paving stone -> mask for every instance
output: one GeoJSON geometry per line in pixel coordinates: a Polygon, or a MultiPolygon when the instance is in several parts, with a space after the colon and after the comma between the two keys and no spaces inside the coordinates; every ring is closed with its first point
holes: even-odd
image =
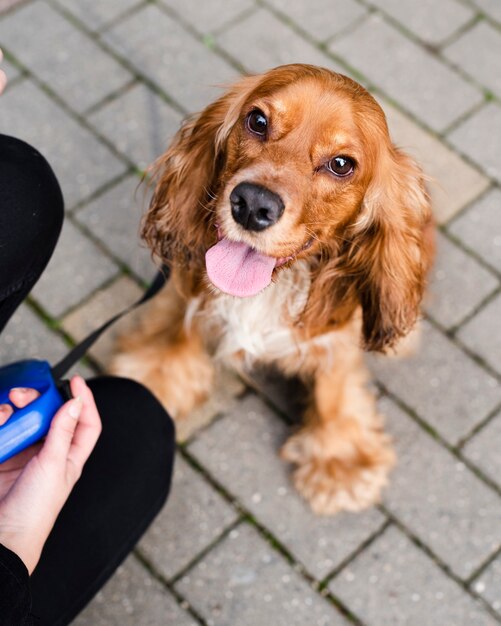
{"type": "Polygon", "coordinates": [[[350,27],[367,12],[363,6],[353,0],[316,0],[314,10],[309,0],[268,0],[267,3],[285,15],[311,36],[320,41],[324,41],[334,35],[350,27]]]}
{"type": "Polygon", "coordinates": [[[501,333],[499,333],[499,322],[501,319],[501,293],[490,302],[478,313],[459,330],[458,336],[468,347],[488,362],[497,372],[501,373],[501,333]]]}
{"type": "Polygon", "coordinates": [[[501,23],[501,5],[498,0],[474,0],[474,4],[478,6],[480,10],[486,14],[493,19],[501,23]]]}
{"type": "Polygon", "coordinates": [[[422,552],[403,534],[398,529],[391,527],[363,552],[330,583],[329,588],[338,597],[365,623],[375,626],[403,625],[410,626],[493,626],[498,623],[422,552]]]}
{"type": "Polygon", "coordinates": [[[474,258],[467,254],[438,231],[436,232],[437,254],[430,276],[430,282],[426,299],[425,310],[444,327],[449,328],[456,326],[469,314],[491,293],[499,286],[499,282],[493,274],[481,266],[474,258]]]}
{"type": "Polygon", "coordinates": [[[8,90],[2,97],[2,114],[0,118],[0,132],[16,136],[32,144],[47,158],[55,172],[61,185],[67,208],[71,208],[77,202],[85,198],[108,181],[125,171],[125,166],[102,144],[88,131],[71,118],[43,92],[36,87],[29,81],[23,81],[8,90]]]}
{"type": "Polygon", "coordinates": [[[348,63],[362,72],[373,82],[431,128],[439,131],[444,129],[460,116],[482,100],[481,93],[429,53],[384,22],[380,16],[374,14],[349,34],[335,41],[330,47],[333,52],[346,59],[348,63]]]}
{"type": "Polygon", "coordinates": [[[68,349],[63,340],[53,332],[47,326],[26,304],[22,304],[11,319],[0,336],[0,362],[7,363],[24,358],[37,358],[54,361],[62,357],[68,349]]]}
{"type": "Polygon", "coordinates": [[[477,112],[463,122],[448,135],[449,142],[460,152],[475,162],[485,173],[501,182],[501,143],[498,139],[501,134],[501,107],[490,101],[477,112]]]}
{"type": "Polygon", "coordinates": [[[473,585],[474,590],[478,593],[501,615],[501,555],[496,558],[478,578],[473,585]]]}
{"type": "Polygon", "coordinates": [[[499,96],[501,92],[501,76],[499,59],[501,58],[501,33],[486,22],[482,21],[478,23],[442,52],[445,56],[472,76],[475,80],[488,88],[499,96]],[[475,49],[475,55],[470,53],[475,49]]]}
{"type": "Polygon", "coordinates": [[[117,273],[118,269],[114,263],[100,251],[94,243],[80,232],[70,221],[66,220],[54,254],[46,269],[32,292],[35,299],[50,314],[55,317],[59,317],[63,312],[79,303],[105,282],[110,279],[117,273]]]}
{"type": "Polygon", "coordinates": [[[193,437],[200,430],[208,425],[219,415],[233,410],[237,408],[240,396],[245,392],[245,386],[241,378],[234,372],[227,369],[223,368],[216,364],[215,383],[214,389],[206,402],[197,408],[184,418],[180,420],[176,423],[176,439],[182,443],[193,437]]]}
{"type": "Polygon", "coordinates": [[[201,33],[209,33],[219,29],[238,18],[239,15],[255,6],[253,0],[232,0],[231,3],[226,0],[211,0],[211,2],[200,2],[197,0],[161,0],[164,5],[172,9],[185,21],[201,33]]]}
{"type": "Polygon", "coordinates": [[[188,464],[179,454],[176,459],[172,490],[167,504],[144,536],[139,545],[140,552],[165,578],[170,579],[183,570],[201,551],[205,549],[221,535],[223,531],[238,519],[238,513],[196,472],[188,464]]]}
{"type": "Polygon", "coordinates": [[[165,151],[171,139],[180,126],[182,116],[167,105],[162,99],[143,84],[138,84],[118,98],[108,103],[89,117],[90,122],[121,152],[126,155],[141,169],[146,169],[161,153],[165,151]]]}
{"type": "Polygon", "coordinates": [[[365,540],[380,528],[385,519],[376,509],[356,515],[346,513],[331,517],[315,516],[295,491],[286,464],[277,457],[278,449],[285,439],[288,429],[261,400],[254,395],[250,395],[224,419],[218,421],[205,431],[188,448],[218,481],[222,483],[233,495],[301,561],[312,574],[321,579],[344,560],[365,540]]]}
{"type": "Polygon", "coordinates": [[[468,578],[501,544],[501,499],[466,467],[422,429],[393,402],[384,397],[379,404],[381,412],[387,417],[387,430],[393,437],[398,457],[398,464],[391,477],[389,488],[385,491],[384,501],[391,512],[461,578],[468,578]]]}
{"type": "Polygon", "coordinates": [[[188,111],[198,110],[220,95],[221,89],[215,86],[229,82],[237,77],[239,73],[208,48],[198,41],[173,19],[155,5],[148,4],[144,9],[125,19],[104,34],[104,40],[120,54],[126,58],[139,72],[155,82],[188,111]]]}
{"type": "Polygon", "coordinates": [[[7,77],[8,85],[12,83],[19,75],[20,77],[20,72],[17,67],[16,67],[11,63],[4,58],[1,63],[0,67],[5,73],[7,77]]]}
{"type": "MultiPolygon", "coordinates": [[[[22,304],[10,320],[0,336],[0,363],[5,364],[21,359],[36,358],[55,363],[67,353],[69,349],[60,336],[51,331],[48,327],[26,304],[22,304]]],[[[78,373],[86,378],[93,376],[94,372],[80,361],[69,370],[68,376],[78,373]]]]}
{"type": "Polygon", "coordinates": [[[408,0],[372,0],[372,4],[378,7],[402,24],[405,28],[429,44],[438,45],[469,21],[474,16],[475,12],[464,4],[451,0],[442,0],[439,4],[432,0],[422,0],[418,3],[408,0]]]}
{"type": "Polygon", "coordinates": [[[276,626],[334,626],[347,623],[334,607],[313,591],[309,585],[258,534],[256,530],[246,524],[233,531],[184,577],[175,586],[206,620],[209,626],[253,626],[269,624],[276,626]]]}
{"type": "MultiPolygon", "coordinates": [[[[98,290],[89,300],[66,316],[61,323],[62,328],[76,341],[81,340],[114,315],[118,313],[134,302],[140,297],[142,290],[134,281],[127,277],[121,276],[108,287],[98,290]]],[[[114,324],[97,342],[88,353],[104,368],[109,363],[114,347],[117,336],[125,332],[132,327],[132,314],[128,314],[125,318],[114,324]]]]}
{"type": "Polygon", "coordinates": [[[448,229],[454,236],[458,238],[479,255],[482,259],[501,272],[501,191],[493,188],[462,215],[452,222],[448,229]]]}
{"type": "Polygon", "coordinates": [[[28,5],[0,22],[0,39],[11,52],[40,79],[45,82],[72,107],[80,112],[95,104],[111,92],[122,86],[131,79],[131,75],[109,55],[102,51],[97,45],[51,7],[42,1],[28,5]],[[30,45],[20,45],[28,40],[30,45]]]}
{"type": "Polygon", "coordinates": [[[145,185],[139,187],[141,181],[138,177],[131,175],[79,210],[76,216],[78,222],[86,226],[102,243],[109,250],[126,265],[132,269],[137,275],[147,280],[152,278],[156,271],[150,252],[140,239],[139,234],[141,217],[146,209],[149,192],[145,185]]]}
{"type": "Polygon", "coordinates": [[[436,221],[441,224],[445,223],[450,219],[461,209],[480,195],[489,186],[489,180],[431,134],[425,131],[408,117],[384,100],[379,100],[385,112],[392,139],[396,144],[414,157],[421,166],[428,179],[427,185],[431,195],[433,213],[436,221]]]}
{"type": "Polygon", "coordinates": [[[73,622],[73,626],[139,626],[157,626],[161,624],[168,624],[178,626],[194,626],[198,623],[187,613],[181,609],[171,594],[142,567],[134,556],[130,556],[101,591],[99,591],[95,598],[73,622]]]}
{"type": "Polygon", "coordinates": [[[453,445],[470,432],[473,427],[490,413],[501,399],[501,387],[498,382],[437,330],[426,322],[422,322],[421,346],[415,354],[405,359],[376,356],[371,357],[369,361],[377,379],[415,411],[421,418],[427,422],[445,439],[453,445]]]}
{"type": "Polygon", "coordinates": [[[87,27],[93,30],[97,30],[101,29],[124,13],[140,3],[140,0],[106,0],[106,2],[95,2],[95,0],[57,0],[56,4],[70,12],[87,27]]]}
{"type": "Polygon", "coordinates": [[[313,64],[327,67],[335,71],[346,73],[344,69],[265,9],[261,8],[246,19],[239,22],[217,37],[217,43],[233,57],[239,61],[248,72],[261,72],[280,65],[297,62],[313,64]]]}
{"type": "Polygon", "coordinates": [[[470,460],[476,465],[489,477],[494,481],[501,485],[501,456],[499,453],[499,445],[501,441],[501,413],[498,413],[495,417],[491,419],[487,425],[483,428],[466,444],[462,450],[464,456],[470,460]]]}

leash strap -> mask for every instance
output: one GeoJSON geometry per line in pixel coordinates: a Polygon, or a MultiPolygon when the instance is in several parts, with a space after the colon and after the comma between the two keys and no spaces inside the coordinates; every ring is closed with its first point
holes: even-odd
{"type": "Polygon", "coordinates": [[[119,319],[155,296],[165,284],[170,274],[170,270],[167,266],[163,265],[156,275],[151,285],[140,299],[107,321],[78,344],[60,361],[52,368],[52,374],[55,380],[60,380],[73,365],[82,358],[91,347],[104,332],[119,319]]]}

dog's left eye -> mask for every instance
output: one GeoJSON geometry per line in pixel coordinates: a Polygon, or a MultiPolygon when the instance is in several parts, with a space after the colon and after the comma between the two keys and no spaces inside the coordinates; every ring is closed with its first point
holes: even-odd
{"type": "Polygon", "coordinates": [[[355,162],[351,158],[344,156],[340,155],[331,159],[326,165],[327,169],[338,177],[345,177],[349,175],[354,171],[355,167],[355,162]]]}
{"type": "Polygon", "coordinates": [[[256,135],[261,137],[265,137],[267,133],[268,125],[268,121],[265,115],[262,111],[258,109],[253,109],[247,116],[246,121],[246,125],[249,131],[256,135]]]}

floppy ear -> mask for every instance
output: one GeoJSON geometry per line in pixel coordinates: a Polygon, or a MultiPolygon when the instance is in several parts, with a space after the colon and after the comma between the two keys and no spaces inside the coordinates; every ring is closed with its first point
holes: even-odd
{"type": "Polygon", "coordinates": [[[392,346],[412,328],[418,316],[428,270],[433,256],[433,227],[429,200],[421,170],[410,158],[383,140],[385,147],[377,160],[379,167],[372,179],[355,220],[334,237],[313,271],[313,281],[307,306],[302,321],[307,333],[315,334],[334,325],[340,326],[350,320],[357,306],[361,305],[363,313],[363,347],[368,350],[381,351],[392,346]]]}
{"type": "Polygon", "coordinates": [[[426,273],[431,263],[433,252],[432,218],[429,197],[424,185],[423,173],[413,160],[390,144],[374,178],[366,193],[360,213],[348,237],[351,243],[346,251],[346,274],[356,277],[356,289],[363,312],[364,349],[380,351],[392,346],[412,329],[417,319],[426,281],[426,273]]]}
{"type": "Polygon", "coordinates": [[[151,169],[155,186],[149,209],[143,220],[142,235],[155,254],[163,261],[186,264],[202,260],[205,253],[207,240],[212,243],[215,235],[215,227],[211,228],[212,212],[211,206],[218,191],[219,176],[225,161],[225,144],[232,127],[238,119],[244,101],[260,77],[248,77],[233,85],[228,92],[200,113],[188,119],[179,130],[168,149],[153,165],[151,169]]]}

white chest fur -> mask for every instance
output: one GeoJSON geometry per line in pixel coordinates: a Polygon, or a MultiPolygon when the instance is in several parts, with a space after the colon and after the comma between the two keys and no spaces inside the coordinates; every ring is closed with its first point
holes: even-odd
{"type": "Polygon", "coordinates": [[[273,361],[301,351],[295,339],[291,324],[303,310],[306,304],[310,287],[310,271],[305,261],[298,261],[291,267],[281,271],[276,281],[257,295],[249,298],[239,298],[219,293],[200,311],[199,302],[193,301],[187,310],[187,321],[196,317],[197,321],[202,327],[203,335],[214,339],[216,356],[225,359],[236,353],[243,351],[247,362],[258,361],[273,361]]]}

